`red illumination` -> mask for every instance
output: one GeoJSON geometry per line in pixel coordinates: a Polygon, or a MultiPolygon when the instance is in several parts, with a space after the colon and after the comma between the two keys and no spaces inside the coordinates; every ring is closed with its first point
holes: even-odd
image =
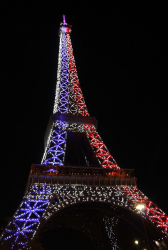
{"type": "Polygon", "coordinates": [[[143,210],[145,211],[146,215],[149,219],[150,220],[155,223],[157,227],[159,227],[163,228],[163,229],[166,234],[168,227],[168,216],[166,216],[164,212],[155,204],[151,201],[136,187],[132,187],[132,189],[126,186],[127,187],[123,187],[123,189],[128,197],[135,205],[136,207],[139,203],[143,203],[144,207],[145,206],[143,210]]]}
{"type": "Polygon", "coordinates": [[[62,31],[66,33],[70,33],[71,32],[71,28],[67,26],[62,26],[62,31]]]}
{"type": "Polygon", "coordinates": [[[120,176],[120,174],[116,172],[111,172],[111,175],[116,175],[120,176]]]}
{"type": "Polygon", "coordinates": [[[95,153],[99,160],[102,166],[102,167],[107,168],[120,169],[110,153],[109,152],[106,147],[98,133],[94,133],[90,132],[92,133],[87,133],[87,135],[89,139],[90,143],[94,149],[95,153]]]}
{"type": "Polygon", "coordinates": [[[96,130],[95,126],[91,125],[84,125],[84,128],[89,131],[96,131],[96,130]]]}
{"type": "Polygon", "coordinates": [[[79,110],[78,112],[83,116],[89,116],[85,102],[83,96],[81,89],[79,86],[79,84],[75,62],[73,54],[73,50],[72,47],[69,33],[66,34],[67,38],[67,47],[69,63],[69,67],[71,82],[73,84],[73,88],[75,95],[74,93],[76,100],[76,105],[78,106],[79,110]]]}

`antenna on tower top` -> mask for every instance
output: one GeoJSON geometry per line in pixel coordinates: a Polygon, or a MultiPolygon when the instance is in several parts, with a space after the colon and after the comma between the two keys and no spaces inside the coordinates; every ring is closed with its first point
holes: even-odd
{"type": "Polygon", "coordinates": [[[63,24],[65,25],[66,24],[65,15],[63,15],[63,24]]]}

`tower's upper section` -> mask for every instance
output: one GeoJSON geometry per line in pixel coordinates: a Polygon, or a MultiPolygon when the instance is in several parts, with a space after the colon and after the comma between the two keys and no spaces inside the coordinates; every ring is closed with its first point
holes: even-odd
{"type": "Polygon", "coordinates": [[[63,21],[64,22],[60,23],[59,35],[60,37],[61,32],[68,33],[72,32],[71,31],[71,29],[72,25],[67,24],[65,19],[65,15],[63,15],[63,21]]]}
{"type": "Polygon", "coordinates": [[[59,50],[58,61],[57,80],[55,100],[53,113],[67,114],[85,116],[89,116],[89,114],[84,100],[83,95],[81,90],[74,58],[70,35],[71,31],[71,25],[66,24],[65,15],[63,15],[63,23],[60,23],[59,35],[60,37],[59,50]]]}
{"type": "Polygon", "coordinates": [[[84,166],[109,168],[115,170],[119,170],[119,167],[103,142],[96,129],[97,122],[95,118],[89,116],[80,86],[76,68],[70,36],[71,26],[66,23],[64,15],[63,18],[63,23],[60,24],[59,34],[60,38],[58,62],[57,81],[55,101],[53,114],[50,118],[45,136],[45,150],[42,161],[42,165],[65,166],[84,166]]]}

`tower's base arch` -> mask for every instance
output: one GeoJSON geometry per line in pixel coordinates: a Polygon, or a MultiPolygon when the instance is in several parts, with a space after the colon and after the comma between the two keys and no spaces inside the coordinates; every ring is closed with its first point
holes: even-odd
{"type": "MultiPolygon", "coordinates": [[[[139,240],[139,246],[144,248],[150,246],[151,249],[158,249],[153,239],[158,239],[158,230],[150,222],[146,220],[144,224],[140,215],[124,207],[118,206],[103,202],[104,203],[96,202],[85,202],[72,205],[60,210],[60,211],[53,214],[38,230],[37,235],[42,236],[43,239],[47,238],[49,234],[52,240],[51,244],[52,246],[57,238],[66,238],[67,229],[69,228],[69,234],[74,237],[70,230],[77,230],[82,233],[81,236],[81,241],[86,237],[92,242],[93,249],[101,249],[105,250],[112,249],[120,249],[125,250],[130,249],[130,250],[135,248],[135,240],[139,240]],[[60,235],[62,231],[63,235],[60,235]],[[146,230],[147,236],[145,233],[146,230]]],[[[64,245],[73,244],[73,243],[64,242],[64,245]]],[[[77,232],[75,237],[79,237],[77,232]]],[[[76,238],[78,242],[80,239],[76,238]]],[[[68,247],[71,249],[72,245],[68,247]]]]}
{"type": "Polygon", "coordinates": [[[138,189],[133,186],[116,185],[116,186],[94,186],[66,184],[50,184],[30,183],[23,201],[2,236],[3,242],[9,242],[12,248],[17,245],[22,249],[27,249],[28,243],[37,236],[52,228],[65,227],[73,228],[80,231],[90,238],[96,249],[108,249],[109,245],[113,249],[124,249],[122,237],[128,230],[126,227],[123,233],[121,221],[125,221],[142,234],[144,239],[155,249],[158,249],[155,243],[156,240],[162,239],[164,235],[146,215],[145,213],[137,214],[136,205],[129,195],[129,194],[138,189]],[[82,212],[85,216],[80,216],[82,212]],[[120,226],[120,230],[116,228],[120,226]],[[146,236],[145,230],[148,232],[146,236]],[[107,245],[107,237],[109,242],[107,245]]]}

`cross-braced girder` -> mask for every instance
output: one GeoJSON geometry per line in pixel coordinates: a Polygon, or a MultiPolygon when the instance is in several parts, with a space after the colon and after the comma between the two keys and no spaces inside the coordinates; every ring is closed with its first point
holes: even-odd
{"type": "Polygon", "coordinates": [[[44,154],[42,161],[42,164],[61,165],[65,164],[64,163],[64,159],[66,154],[66,144],[67,132],[69,131],[74,133],[78,132],[79,133],[85,133],[87,136],[89,144],[93,151],[97,159],[99,164],[104,168],[111,168],[114,170],[118,170],[119,168],[115,160],[110,153],[96,130],[95,126],[85,124],[69,123],[58,120],[56,120],[52,127],[48,137],[47,145],[44,154]]]}
{"type": "Polygon", "coordinates": [[[165,233],[167,233],[168,231],[168,217],[156,204],[151,201],[136,187],[132,188],[131,190],[127,187],[124,188],[125,192],[129,198],[135,205],[135,207],[140,204],[143,204],[144,206],[143,210],[142,211],[143,215],[148,218],[152,222],[165,233]]]}
{"type": "MultiPolygon", "coordinates": [[[[96,130],[92,125],[91,131],[87,131],[87,136],[93,149],[96,154],[97,158],[98,158],[100,163],[102,167],[107,168],[119,169],[119,168],[116,162],[112,156],[109,152],[107,148],[103,142],[100,136],[96,130]]],[[[86,126],[84,127],[90,129],[89,126],[86,126]]]]}
{"type": "Polygon", "coordinates": [[[79,82],[73,52],[70,36],[70,29],[63,26],[60,30],[60,41],[59,54],[58,63],[57,80],[56,95],[55,100],[54,109],[53,113],[60,112],[58,113],[65,114],[71,114],[76,115],[89,116],[82,92],[79,82]]]}
{"type": "Polygon", "coordinates": [[[73,51],[71,43],[70,35],[71,34],[67,33],[67,48],[69,61],[69,65],[70,77],[73,88],[76,101],[76,103],[78,107],[79,110],[78,111],[80,115],[84,116],[88,116],[89,114],[87,110],[87,109],[83,96],[80,86],[77,74],[77,72],[74,58],[73,51]]]}
{"type": "Polygon", "coordinates": [[[38,226],[40,222],[41,217],[45,211],[47,204],[48,206],[48,200],[33,199],[29,200],[23,200],[19,208],[16,212],[6,229],[4,233],[3,233],[1,237],[3,240],[4,244],[8,245],[12,250],[14,246],[19,245],[17,246],[21,248],[19,249],[26,249],[27,247],[28,242],[30,241],[33,236],[33,234],[38,226]]]}
{"type": "Polygon", "coordinates": [[[66,124],[61,122],[55,122],[57,123],[53,123],[48,138],[47,143],[44,154],[42,160],[42,164],[59,165],[63,165],[64,161],[65,154],[66,142],[67,133],[64,128],[66,127],[66,124]]]}

